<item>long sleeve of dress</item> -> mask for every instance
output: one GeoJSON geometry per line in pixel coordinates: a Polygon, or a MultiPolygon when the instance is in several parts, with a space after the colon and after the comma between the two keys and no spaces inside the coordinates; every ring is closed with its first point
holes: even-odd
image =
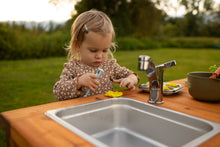
{"type": "Polygon", "coordinates": [[[77,89],[78,81],[78,77],[75,73],[74,75],[74,69],[70,69],[73,67],[69,66],[72,64],[64,64],[64,68],[60,77],[60,79],[54,86],[53,92],[56,96],[58,100],[64,100],[79,97],[82,95],[82,89],[77,89]]]}

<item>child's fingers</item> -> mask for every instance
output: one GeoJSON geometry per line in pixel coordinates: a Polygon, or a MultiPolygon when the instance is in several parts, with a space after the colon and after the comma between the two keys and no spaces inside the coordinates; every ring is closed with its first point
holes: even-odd
{"type": "Polygon", "coordinates": [[[96,74],[92,74],[90,75],[92,79],[98,79],[99,78],[96,74]]]}
{"type": "Polygon", "coordinates": [[[130,89],[131,88],[133,87],[132,83],[130,82],[128,82],[126,86],[130,89]]]}
{"type": "Polygon", "coordinates": [[[96,91],[94,90],[98,87],[91,87],[93,86],[89,87],[89,89],[92,91],[96,91]]]}
{"type": "Polygon", "coordinates": [[[125,86],[131,90],[135,90],[136,87],[135,87],[134,83],[130,81],[125,81],[128,83],[123,83],[125,84],[121,86],[125,87],[125,86]]]}
{"type": "Polygon", "coordinates": [[[136,89],[135,85],[134,87],[130,89],[132,91],[136,89]]]}
{"type": "Polygon", "coordinates": [[[133,85],[129,88],[131,91],[136,89],[137,88],[133,85]]]}
{"type": "Polygon", "coordinates": [[[113,82],[116,83],[121,83],[122,79],[113,79],[113,82]]]}
{"type": "Polygon", "coordinates": [[[119,83],[120,85],[120,87],[127,87],[131,90],[134,90],[135,88],[134,83],[131,81],[125,78],[121,78],[123,79],[116,79],[118,80],[113,79],[114,84],[115,83],[119,83]]]}
{"type": "Polygon", "coordinates": [[[95,91],[95,90],[98,86],[99,85],[99,81],[95,80],[94,80],[89,84],[89,88],[93,91],[95,91]]]}
{"type": "Polygon", "coordinates": [[[131,83],[130,82],[126,80],[122,80],[120,84],[120,87],[127,87],[125,86],[129,87],[127,86],[131,83]]]}
{"type": "Polygon", "coordinates": [[[126,87],[129,83],[129,82],[126,78],[122,78],[122,79],[113,80],[113,82],[121,84],[120,85],[120,87],[126,87]]]}

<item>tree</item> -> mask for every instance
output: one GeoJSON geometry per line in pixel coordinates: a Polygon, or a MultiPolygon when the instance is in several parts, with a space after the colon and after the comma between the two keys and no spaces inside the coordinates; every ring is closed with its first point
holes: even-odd
{"type": "Polygon", "coordinates": [[[205,22],[204,18],[211,14],[213,12],[213,8],[214,4],[213,0],[177,0],[185,7],[186,11],[186,14],[184,19],[186,19],[188,23],[187,22],[186,29],[186,36],[200,36],[208,33],[204,33],[205,31],[203,32],[202,28],[204,28],[204,25],[203,25],[205,22]]]}
{"type": "Polygon", "coordinates": [[[130,15],[130,19],[132,22],[132,31],[134,36],[142,37],[143,36],[153,36],[158,30],[161,23],[166,15],[164,11],[157,9],[154,4],[149,0],[132,0],[129,4],[130,15]]]}
{"type": "Polygon", "coordinates": [[[76,14],[72,16],[72,19],[67,22],[68,23],[66,24],[70,26],[77,16],[81,13],[88,10],[92,9],[96,9],[104,12],[109,16],[112,21],[115,28],[116,32],[117,35],[122,36],[132,35],[140,37],[143,36],[152,36],[155,32],[159,26],[159,25],[164,13],[160,10],[158,10],[150,0],[103,0],[105,1],[96,0],[90,1],[92,0],[81,0],[76,3],[75,8],[76,14]]]}
{"type": "MultiPolygon", "coordinates": [[[[178,7],[183,6],[185,9],[185,16],[179,19],[180,18],[174,18],[177,20],[183,23],[176,23],[181,31],[183,36],[205,36],[213,34],[211,30],[214,29],[214,26],[216,27],[219,23],[214,19],[212,21],[208,18],[217,18],[219,20],[220,16],[219,18],[218,15],[215,15],[220,11],[216,12],[217,9],[215,8],[214,1],[212,0],[177,0],[178,4],[178,7]],[[213,27],[207,27],[209,26],[213,26],[213,27]],[[213,24],[213,25],[210,24],[214,23],[213,24]]],[[[164,6],[167,8],[172,7],[172,3],[169,2],[172,0],[155,0],[155,2],[159,8],[160,7],[165,3],[168,4],[164,6]]],[[[169,23],[169,18],[168,21],[169,23]]]]}
{"type": "Polygon", "coordinates": [[[75,6],[75,10],[76,14],[73,14],[72,17],[67,23],[68,26],[72,25],[73,22],[78,15],[82,13],[91,9],[96,9],[105,12],[110,18],[116,30],[116,33],[120,35],[125,35],[129,34],[130,27],[130,23],[128,15],[127,16],[128,8],[127,1],[125,0],[106,0],[102,1],[98,0],[80,0],[82,1],[78,1],[75,6]]]}
{"type": "Polygon", "coordinates": [[[214,2],[213,0],[177,0],[181,3],[180,4],[184,6],[186,10],[186,13],[192,13],[194,15],[198,15],[202,13],[206,13],[213,10],[213,6],[214,2]]]}

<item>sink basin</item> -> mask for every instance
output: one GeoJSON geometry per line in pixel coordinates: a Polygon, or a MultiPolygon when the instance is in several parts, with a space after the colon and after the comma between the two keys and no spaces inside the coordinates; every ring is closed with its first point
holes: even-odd
{"type": "Polygon", "coordinates": [[[137,147],[146,146],[150,147],[161,146],[196,146],[207,140],[220,132],[220,124],[198,118],[178,112],[153,105],[128,98],[122,97],[118,98],[112,98],[84,104],[53,110],[48,110],[45,114],[62,125],[96,146],[105,146],[120,147],[124,146],[129,147],[137,147]]]}

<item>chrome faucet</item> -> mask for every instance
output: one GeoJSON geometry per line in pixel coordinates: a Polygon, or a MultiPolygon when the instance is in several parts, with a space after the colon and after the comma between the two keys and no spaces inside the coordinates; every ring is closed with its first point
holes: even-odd
{"type": "Polygon", "coordinates": [[[161,64],[157,66],[156,67],[153,61],[149,56],[145,55],[140,55],[139,58],[139,70],[144,71],[146,71],[149,82],[149,89],[150,93],[149,102],[152,103],[156,104],[160,104],[164,102],[163,99],[162,94],[163,96],[163,74],[164,70],[171,67],[176,65],[176,61],[174,60],[161,64]]]}

